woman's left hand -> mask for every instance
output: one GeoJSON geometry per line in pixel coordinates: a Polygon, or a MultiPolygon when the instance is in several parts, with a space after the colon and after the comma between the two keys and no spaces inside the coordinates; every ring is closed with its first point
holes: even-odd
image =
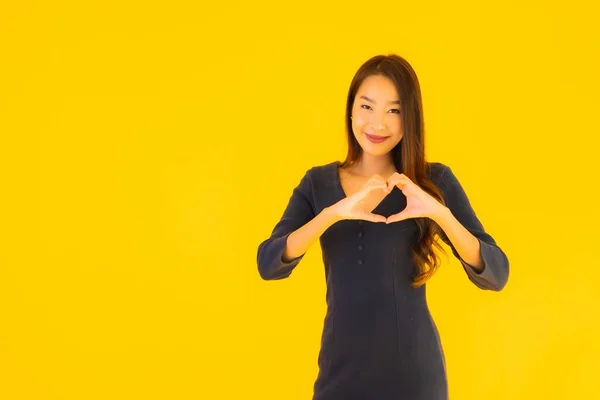
{"type": "Polygon", "coordinates": [[[389,192],[396,186],[403,192],[407,199],[407,207],[399,213],[391,215],[387,219],[386,223],[398,222],[407,219],[425,217],[435,220],[448,209],[437,200],[430,195],[409,179],[406,175],[396,172],[387,179],[389,192]]]}

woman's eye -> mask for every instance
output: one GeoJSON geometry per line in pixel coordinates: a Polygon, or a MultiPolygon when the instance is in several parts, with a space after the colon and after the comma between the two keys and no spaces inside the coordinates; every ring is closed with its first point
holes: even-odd
{"type": "MultiPolygon", "coordinates": [[[[398,109],[393,109],[388,111],[394,111],[394,113],[399,114],[400,112],[400,110],[398,109]]],[[[360,106],[362,107],[361,108],[369,107],[368,108],[368,109],[372,108],[368,105],[364,104],[360,106]]]]}

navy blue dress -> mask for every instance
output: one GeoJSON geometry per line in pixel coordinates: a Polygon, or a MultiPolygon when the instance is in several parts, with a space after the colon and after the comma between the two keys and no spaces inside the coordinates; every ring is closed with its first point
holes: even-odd
{"type": "MultiPolygon", "coordinates": [[[[356,220],[342,220],[329,227],[320,238],[326,281],[326,298],[327,308],[318,360],[319,372],[315,382],[313,400],[361,400],[374,399],[447,400],[448,394],[445,360],[437,328],[430,314],[426,300],[426,285],[416,288],[411,287],[411,280],[416,268],[411,258],[412,244],[418,237],[419,230],[413,218],[390,224],[356,220]]],[[[339,161],[310,168],[293,191],[285,211],[269,237],[259,244],[257,258],[259,275],[266,280],[276,280],[289,277],[304,255],[288,262],[281,261],[288,235],[307,223],[325,208],[345,198],[338,172],[339,161]]],[[[430,163],[429,176],[443,193],[447,206],[458,220],[480,241],[484,269],[480,274],[463,260],[444,234],[442,240],[450,246],[454,255],[462,264],[468,278],[481,289],[500,291],[507,282],[509,271],[508,258],[478,220],[463,189],[450,168],[442,163],[430,163]]],[[[406,196],[396,187],[372,212],[387,217],[406,208],[406,196]]]]}

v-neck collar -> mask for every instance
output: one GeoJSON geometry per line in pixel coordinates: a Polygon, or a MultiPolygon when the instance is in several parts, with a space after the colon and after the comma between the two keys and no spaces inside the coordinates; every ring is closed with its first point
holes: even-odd
{"type": "Polygon", "coordinates": [[[341,183],[341,178],[339,172],[339,167],[341,164],[340,160],[333,163],[334,177],[335,182],[339,193],[338,193],[341,197],[341,199],[344,199],[348,197],[345,192],[341,183]]]}
{"type": "MultiPolygon", "coordinates": [[[[348,197],[343,188],[341,182],[341,178],[339,173],[339,169],[338,169],[341,164],[339,160],[332,163],[333,167],[333,177],[338,194],[338,202],[348,197]]],[[[394,187],[390,193],[382,199],[380,203],[374,208],[372,212],[380,208],[384,202],[386,202],[388,198],[392,196],[392,195],[397,188],[398,187],[394,187]]]]}

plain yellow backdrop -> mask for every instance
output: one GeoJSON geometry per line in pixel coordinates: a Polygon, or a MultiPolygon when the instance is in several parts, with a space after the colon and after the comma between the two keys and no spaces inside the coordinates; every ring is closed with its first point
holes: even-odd
{"type": "Polygon", "coordinates": [[[428,287],[428,301],[445,349],[451,399],[590,399],[600,395],[597,383],[600,343],[597,185],[599,81],[598,32],[592,28],[599,16],[594,2],[405,2],[283,3],[115,2],[35,1],[3,2],[0,6],[0,119],[2,192],[0,258],[0,399],[311,399],[325,308],[324,270],[317,242],[288,280],[265,282],[257,275],[256,250],[281,216],[293,189],[308,168],[344,158],[344,106],[350,80],[361,63],[375,54],[398,53],[411,62],[420,79],[424,105],[427,158],[449,164],[462,183],[481,222],[511,259],[511,275],[503,292],[484,292],[473,285],[450,252],[428,287]]]}

